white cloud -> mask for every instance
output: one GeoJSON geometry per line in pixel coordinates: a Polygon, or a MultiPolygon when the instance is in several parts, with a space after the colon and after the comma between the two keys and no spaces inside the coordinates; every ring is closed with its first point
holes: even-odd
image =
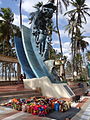
{"type": "MultiPolygon", "coordinates": [[[[20,25],[20,16],[15,14],[14,15],[14,20],[13,24],[14,24],[18,26],[20,25]]],[[[29,23],[27,22],[25,22],[23,21],[28,19],[29,18],[25,15],[22,15],[22,17],[23,25],[27,25],[25,26],[29,27],[29,23]]]]}
{"type": "Polygon", "coordinates": [[[84,40],[88,42],[90,45],[90,38],[85,38],[84,40]]]}
{"type": "Polygon", "coordinates": [[[86,0],[86,4],[90,7],[90,0],[86,0]]]}
{"type": "Polygon", "coordinates": [[[23,22],[23,25],[28,26],[26,27],[30,28],[30,26],[29,22],[23,22]]]}
{"type": "Polygon", "coordinates": [[[90,33],[90,17],[86,17],[87,19],[87,24],[84,24],[84,29],[86,33],[90,33]]]}
{"type": "Polygon", "coordinates": [[[70,42],[66,42],[62,44],[63,50],[64,53],[71,52],[70,42]]]}
{"type": "MultiPolygon", "coordinates": [[[[62,48],[64,55],[68,57],[69,60],[71,58],[71,54],[69,53],[71,53],[71,49],[70,42],[63,42],[63,40],[64,38],[62,37],[66,37],[68,40],[68,32],[63,31],[65,30],[60,30],[61,38],[62,44],[62,48]]],[[[60,52],[60,47],[59,43],[60,45],[57,34],[55,38],[52,42],[52,44],[55,50],[57,50],[57,52],[60,52]]]]}
{"type": "Polygon", "coordinates": [[[14,19],[13,24],[14,24],[19,26],[20,24],[20,16],[15,14],[14,15],[14,19]]]}
{"type": "MultiPolygon", "coordinates": [[[[68,41],[69,39],[68,32],[66,31],[65,33],[65,30],[60,30],[60,34],[62,43],[64,42],[62,41],[66,38],[68,41]]],[[[55,35],[53,39],[54,39],[52,42],[53,47],[55,45],[59,45],[58,35],[54,33],[55,35]]]]}
{"type": "Polygon", "coordinates": [[[0,20],[4,20],[1,16],[0,19],[0,20]]]}
{"type": "Polygon", "coordinates": [[[58,40],[54,40],[52,44],[54,47],[54,45],[58,45],[59,43],[59,41],[58,40]]]}
{"type": "Polygon", "coordinates": [[[85,38],[84,40],[88,42],[89,44],[89,46],[87,46],[87,49],[90,50],[90,38],[85,38]]]}
{"type": "Polygon", "coordinates": [[[22,5],[22,9],[27,12],[29,13],[35,11],[35,9],[33,7],[34,5],[41,1],[43,1],[43,3],[45,3],[49,0],[26,0],[24,1],[23,1],[22,5]]]}
{"type": "Polygon", "coordinates": [[[70,37],[68,35],[68,31],[65,32],[65,30],[60,30],[60,33],[62,38],[65,37],[70,37]]]}
{"type": "MultiPolygon", "coordinates": [[[[62,43],[62,46],[63,54],[68,57],[69,60],[71,57],[71,49],[70,42],[64,42],[66,43],[62,43]]],[[[59,41],[53,41],[54,46],[55,45],[59,45],[59,41]]],[[[57,50],[57,52],[60,52],[60,48],[58,47],[54,47],[55,50],[57,50]]]]}

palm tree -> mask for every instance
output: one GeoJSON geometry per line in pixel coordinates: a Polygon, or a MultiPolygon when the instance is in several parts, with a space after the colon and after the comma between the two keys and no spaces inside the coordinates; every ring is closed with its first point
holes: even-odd
{"type": "MultiPolygon", "coordinates": [[[[59,13],[59,9],[62,14],[62,1],[63,3],[64,4],[66,9],[67,9],[67,7],[69,4],[69,0],[61,0],[63,1],[57,0],[56,11],[56,25],[58,37],[60,46],[60,51],[62,58],[61,56],[62,61],[64,56],[63,55],[62,44],[60,32],[59,27],[58,21],[59,19],[58,20],[59,13]]],[[[65,71],[64,64],[63,64],[64,78],[65,80],[65,71]]],[[[55,0],[52,1],[55,2],[55,0]]]]}
{"type": "Polygon", "coordinates": [[[66,64],[66,71],[67,75],[72,73],[72,65],[70,61],[67,61],[66,64]],[[71,71],[71,72],[70,73],[70,71],[71,71]]]}
{"type": "Polygon", "coordinates": [[[0,38],[1,42],[3,45],[3,54],[5,54],[5,46],[7,45],[8,46],[8,50],[10,50],[10,42],[9,42],[12,37],[13,33],[12,23],[14,19],[14,15],[10,9],[11,8],[1,8],[0,13],[0,17],[1,17],[5,20],[0,21],[0,38]]]}
{"type": "Polygon", "coordinates": [[[80,30],[82,27],[83,23],[87,23],[85,15],[89,15],[90,17],[90,14],[86,11],[90,9],[90,7],[89,9],[85,3],[85,0],[71,0],[71,2],[70,2],[74,7],[74,9],[69,11],[65,13],[65,15],[68,14],[68,15],[70,19],[69,18],[69,23],[67,27],[68,31],[69,29],[69,33],[71,36],[72,51],[73,61],[73,73],[75,68],[76,71],[77,66],[76,62],[74,58],[76,55],[77,57],[78,51],[78,49],[84,50],[84,49],[87,45],[88,44],[84,41],[83,40],[83,36],[82,38],[80,30]],[[85,46],[81,46],[84,44],[82,43],[86,43],[85,46]]]}
{"type": "MultiPolygon", "coordinates": [[[[15,34],[19,35],[20,33],[20,32],[19,28],[12,24],[12,23],[14,19],[14,15],[11,10],[10,8],[1,8],[0,13],[0,18],[1,16],[2,20],[0,20],[0,54],[3,54],[7,56],[12,56],[16,57],[15,48],[14,50],[13,41],[14,34],[15,34]],[[16,31],[15,33],[13,32],[16,31]]],[[[11,68],[11,64],[6,65],[8,64],[7,63],[3,63],[2,68],[2,72],[4,69],[5,73],[5,81],[7,78],[7,70],[12,71],[10,70],[11,68]]],[[[11,72],[9,75],[9,81],[11,78],[11,72]]]]}
{"type": "Polygon", "coordinates": [[[76,68],[77,75],[81,75],[82,71],[82,65],[83,61],[82,56],[80,53],[77,53],[74,59],[75,59],[77,65],[76,68]]]}
{"type": "Polygon", "coordinates": [[[76,19],[77,23],[81,26],[82,26],[82,22],[87,23],[87,21],[85,15],[86,15],[90,16],[90,14],[86,11],[90,10],[90,8],[88,8],[85,2],[87,1],[85,0],[71,0],[71,2],[70,2],[75,9],[69,11],[64,14],[66,15],[67,14],[72,15],[72,18],[76,19]]]}
{"type": "MultiPolygon", "coordinates": [[[[62,56],[63,59],[63,55],[62,44],[60,33],[58,21],[59,11],[59,9],[62,14],[62,3],[63,2],[63,5],[64,3],[66,10],[67,8],[67,7],[69,4],[69,0],[61,0],[63,1],[62,2],[60,0],[57,0],[56,11],[56,24],[57,32],[59,40],[60,46],[60,52],[62,56]]],[[[55,0],[54,1],[55,3],[55,0]]]]}
{"type": "MultiPolygon", "coordinates": [[[[73,41],[74,45],[76,44],[77,46],[77,40],[76,42],[77,37],[76,39],[77,34],[80,34],[77,32],[81,30],[78,30],[82,27],[82,23],[86,23],[87,22],[86,19],[85,15],[89,15],[90,17],[90,14],[86,11],[90,9],[90,7],[89,9],[85,3],[85,0],[71,0],[71,2],[70,2],[74,7],[75,9],[69,11],[64,14],[66,15],[67,13],[70,18],[69,22],[68,27],[72,27],[70,28],[69,29],[69,34],[72,30],[72,34],[71,32],[72,36],[71,39],[72,37],[72,43],[73,41]],[[74,39],[73,37],[74,35],[74,39]]],[[[71,46],[75,49],[73,45],[71,46]]]]}
{"type": "MultiPolygon", "coordinates": [[[[72,64],[72,68],[74,69],[72,69],[74,74],[75,66],[76,66],[75,63],[75,58],[74,60],[75,54],[75,49],[76,51],[75,42],[75,31],[77,23],[75,19],[75,18],[72,17],[72,15],[67,15],[69,16],[68,21],[68,25],[66,27],[65,31],[69,30],[68,31],[68,35],[70,35],[71,39],[71,46],[72,58],[72,62],[73,60],[72,64]]],[[[74,78],[74,75],[73,76],[74,78]]]]}
{"type": "Polygon", "coordinates": [[[20,0],[19,10],[20,12],[20,29],[22,26],[22,13],[21,8],[22,4],[22,0],[20,0]]]}

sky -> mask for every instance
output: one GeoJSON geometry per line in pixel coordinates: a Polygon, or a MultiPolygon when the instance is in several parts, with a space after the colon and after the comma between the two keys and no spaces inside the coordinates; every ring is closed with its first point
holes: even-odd
{"type": "MultiPolygon", "coordinates": [[[[68,32],[65,32],[65,27],[68,23],[67,21],[67,17],[63,17],[63,14],[66,12],[64,6],[63,7],[63,12],[62,16],[60,13],[59,18],[59,25],[61,36],[62,43],[63,49],[63,51],[64,55],[68,57],[69,60],[71,57],[70,41],[70,37],[68,36],[68,32]]],[[[47,3],[48,0],[23,0],[22,6],[22,10],[23,24],[27,26],[28,27],[30,27],[29,22],[29,16],[30,12],[32,12],[36,10],[33,7],[35,4],[41,1],[43,1],[44,4],[47,3]]],[[[19,25],[19,0],[0,0],[0,8],[7,8],[7,7],[11,8],[11,9],[14,14],[14,20],[13,24],[20,26],[19,25]]],[[[58,36],[54,33],[53,32],[52,40],[52,44],[53,48],[59,52],[60,50],[58,36]]],[[[90,17],[87,17],[87,24],[84,25],[84,29],[85,33],[84,34],[88,36],[90,36],[90,17]]],[[[90,0],[86,0],[86,4],[87,4],[89,8],[90,6],[90,0]]],[[[86,38],[85,40],[89,42],[90,45],[90,38],[86,38]]],[[[68,10],[71,10],[72,8],[72,6],[69,6],[68,10]]],[[[53,21],[55,22],[55,14],[53,17],[53,21]]],[[[90,50],[90,46],[89,45],[87,49],[90,50]]]]}

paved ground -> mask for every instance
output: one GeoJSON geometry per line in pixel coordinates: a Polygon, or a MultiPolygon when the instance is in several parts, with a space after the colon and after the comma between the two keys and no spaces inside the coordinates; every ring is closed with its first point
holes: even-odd
{"type": "Polygon", "coordinates": [[[72,108],[68,111],[63,113],[54,111],[55,112],[52,112],[45,117],[41,117],[27,113],[20,111],[22,112],[20,112],[13,110],[8,109],[8,113],[6,109],[5,111],[3,108],[0,108],[1,109],[2,109],[4,110],[1,110],[0,113],[0,120],[54,120],[52,119],[59,120],[65,120],[65,118],[68,118],[66,117],[71,118],[78,112],[79,112],[79,110],[75,108],[72,108]]]}
{"type": "Polygon", "coordinates": [[[88,99],[88,100],[82,107],[79,113],[75,115],[72,119],[73,120],[90,120],[90,99],[88,99]]]}

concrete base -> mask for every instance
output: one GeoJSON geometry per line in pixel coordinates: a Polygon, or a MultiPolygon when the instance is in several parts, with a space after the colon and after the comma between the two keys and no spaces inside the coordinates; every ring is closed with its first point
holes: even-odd
{"type": "Polygon", "coordinates": [[[36,78],[30,79],[25,79],[23,80],[24,84],[24,87],[28,89],[32,88],[33,89],[41,88],[41,91],[43,96],[54,97],[60,98],[61,97],[72,98],[74,95],[75,97],[75,95],[68,85],[65,83],[59,83],[61,84],[57,83],[51,83],[51,82],[48,77],[44,77],[40,78],[36,78]],[[66,88],[67,86],[67,90],[66,88]]]}

